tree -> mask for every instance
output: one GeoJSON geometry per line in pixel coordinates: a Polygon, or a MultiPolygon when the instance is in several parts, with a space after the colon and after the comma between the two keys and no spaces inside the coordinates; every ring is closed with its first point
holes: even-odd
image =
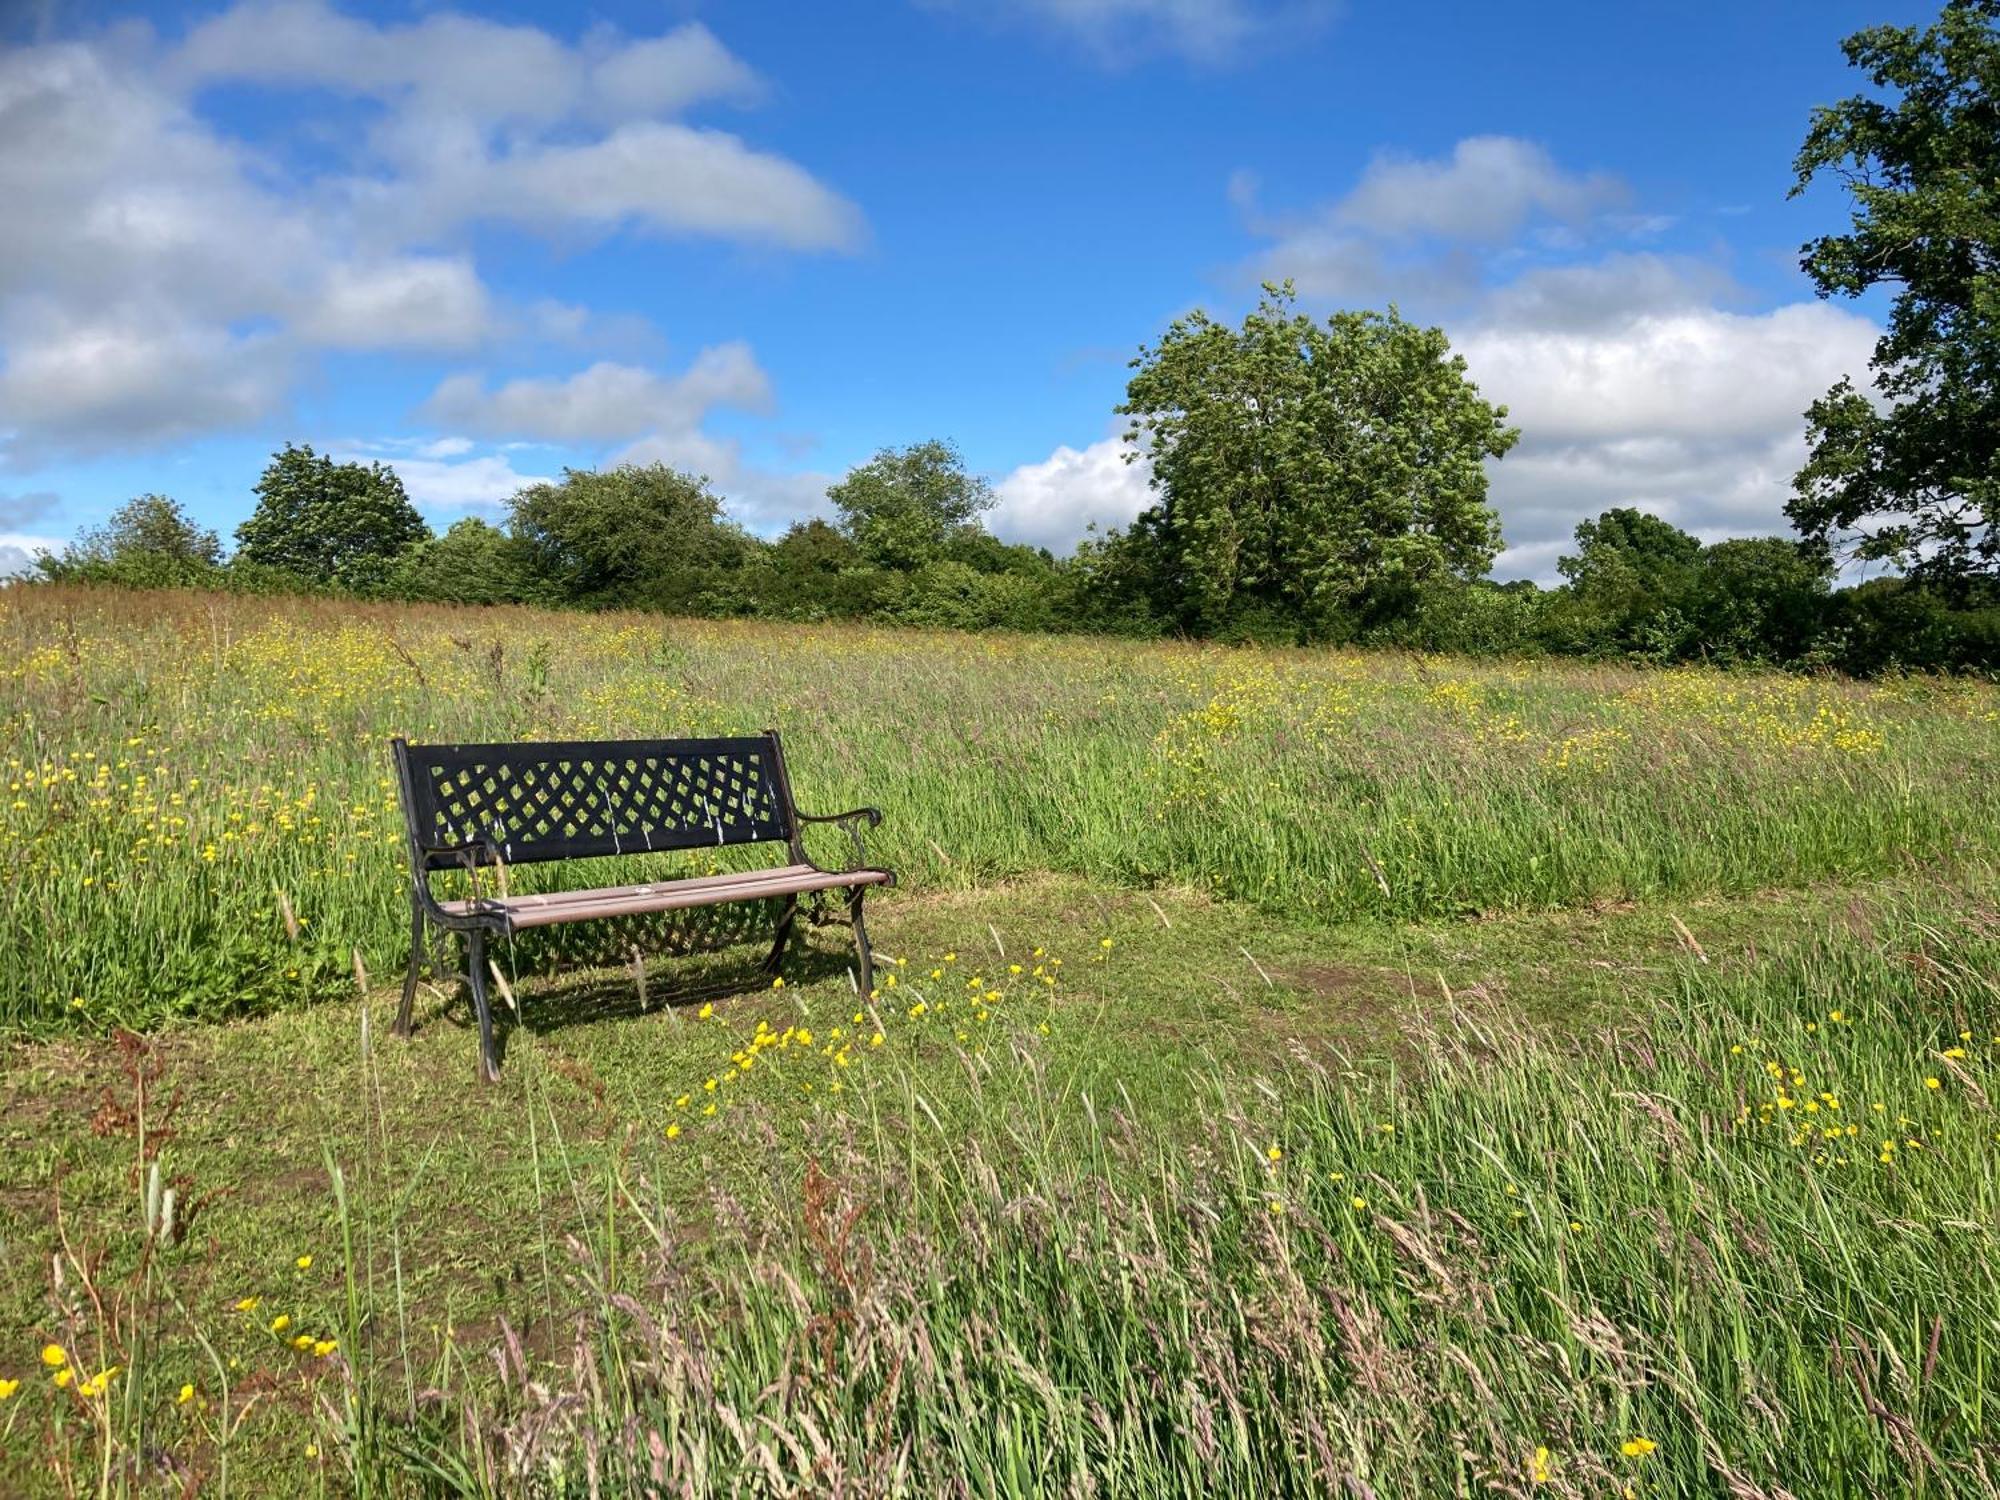
{"type": "Polygon", "coordinates": [[[1576,551],[1558,558],[1557,568],[1568,583],[1544,620],[1547,640],[1554,649],[1585,654],[1636,652],[1670,658],[1679,654],[1687,633],[1686,614],[1703,550],[1701,540],[1660,518],[1630,507],[1615,507],[1577,525],[1574,534],[1576,551]]]}
{"type": "Polygon", "coordinates": [[[1153,580],[1161,614],[1198,633],[1341,634],[1437,577],[1477,578],[1489,568],[1501,542],[1497,517],[1487,503],[1486,459],[1505,454],[1518,438],[1501,409],[1483,400],[1441,330],[1408,324],[1397,312],[1340,312],[1321,324],[1294,310],[1290,283],[1265,287],[1261,304],[1234,330],[1198,312],[1172,323],[1157,345],[1141,347],[1121,412],[1132,419],[1127,438],[1150,455],[1157,502],[1124,537],[1121,545],[1156,554],[1132,571],[1153,580]]]}
{"type": "Polygon", "coordinates": [[[900,449],[881,448],[869,462],[855,468],[826,494],[841,515],[842,526],[869,562],[881,567],[907,572],[937,558],[956,534],[976,527],[978,517],[995,503],[987,481],[966,471],[961,453],[950,442],[931,440],[900,449]]]}
{"type": "Polygon", "coordinates": [[[1628,507],[1616,507],[1578,524],[1574,533],[1577,553],[1558,558],[1557,568],[1578,596],[1606,612],[1630,617],[1652,613],[1682,603],[1703,550],[1701,540],[1656,516],[1628,507]]]}
{"type": "Polygon", "coordinates": [[[561,481],[528,486],[510,501],[510,530],[536,592],[544,602],[610,607],[689,608],[699,593],[714,582],[715,570],[743,564],[753,547],[749,538],[721,518],[721,503],[703,478],[657,464],[624,466],[608,471],[565,470],[561,481]]]}
{"type": "Polygon", "coordinates": [[[1896,288],[1888,326],[1870,361],[1879,405],[1844,379],[1808,410],[1811,449],[1787,511],[1809,540],[1845,543],[1857,557],[1896,560],[1916,576],[1955,582],[2000,575],[2000,27],[2000,0],[1951,0],[1933,27],[1875,27],[1846,38],[1843,52],[1888,98],[1857,95],[1817,111],[1795,163],[1794,197],[1823,172],[1834,173],[1853,198],[1851,232],[1817,238],[1802,247],[1802,265],[1822,296],[1857,296],[1877,286],[1896,288]]]}
{"type": "Polygon", "coordinates": [[[421,601],[469,604],[494,604],[520,601],[525,591],[518,549],[508,535],[481,518],[469,517],[455,522],[444,534],[408,549],[399,561],[388,587],[397,596],[421,601]]]}
{"type": "Polygon", "coordinates": [[[238,557],[255,565],[276,569],[305,581],[368,592],[383,589],[404,549],[429,538],[429,529],[409,501],[398,475],[383,464],[338,463],[306,446],[286,445],[265,470],[255,490],[259,498],[254,514],[237,529],[238,557]]]}
{"type": "Polygon", "coordinates": [[[1787,537],[1726,539],[1703,549],[1686,607],[1700,651],[1711,658],[1789,664],[1801,661],[1812,651],[1822,630],[1833,571],[1832,559],[1822,550],[1787,537]]]}
{"type": "Polygon", "coordinates": [[[175,499],[150,492],[130,500],[113,513],[101,527],[84,530],[65,555],[37,559],[43,574],[53,580],[108,581],[139,587],[187,586],[211,581],[221,560],[221,543],[215,531],[198,526],[175,499]]]}

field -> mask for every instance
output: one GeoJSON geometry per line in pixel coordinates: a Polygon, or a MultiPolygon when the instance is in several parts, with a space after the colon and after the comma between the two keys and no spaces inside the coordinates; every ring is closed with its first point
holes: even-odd
{"type": "Polygon", "coordinates": [[[472,611],[43,588],[0,592],[4,1173],[0,1201],[0,1487],[9,1493],[1048,1494],[1998,1494],[2000,911],[2000,689],[1942,678],[1836,679],[472,611]],[[872,924],[889,963],[874,998],[853,993],[839,928],[817,936],[773,990],[751,977],[763,930],[740,922],[654,935],[691,958],[513,951],[503,1083],[477,1088],[462,1004],[427,990],[413,1042],[386,1035],[407,941],[400,831],[386,741],[729,732],[781,726],[802,806],[885,808],[869,851],[902,875],[872,924]]]}

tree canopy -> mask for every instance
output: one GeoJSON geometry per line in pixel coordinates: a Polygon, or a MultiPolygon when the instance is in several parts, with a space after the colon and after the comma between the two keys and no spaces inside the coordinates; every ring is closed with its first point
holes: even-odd
{"type": "Polygon", "coordinates": [[[1787,511],[1809,540],[1844,542],[1858,557],[1894,560],[1916,576],[1955,581],[2000,576],[2000,27],[2000,0],[1952,0],[1931,28],[1880,26],[1847,37],[1842,50],[1884,96],[1858,94],[1817,112],[1795,163],[1795,196],[1824,172],[1836,177],[1852,197],[1851,229],[1806,243],[1800,262],[1823,296],[1858,296],[1874,287],[1895,288],[1890,318],[1870,364],[1878,402],[1845,378],[1807,412],[1812,447],[1787,511]]]}
{"type": "Polygon", "coordinates": [[[1409,324],[1396,312],[1339,312],[1322,324],[1295,310],[1293,288],[1267,284],[1260,304],[1234,329],[1198,311],[1173,323],[1156,345],[1142,346],[1120,411],[1131,419],[1128,438],[1150,456],[1157,500],[1125,542],[1145,554],[1149,587],[1184,629],[1225,634],[1237,628],[1334,636],[1434,580],[1483,576],[1500,547],[1498,519],[1487,503],[1486,460],[1505,454],[1519,437],[1497,407],[1482,398],[1441,330],[1409,324]]]}
{"type": "Polygon", "coordinates": [[[241,559],[310,582],[366,592],[382,589],[404,549],[429,537],[429,529],[410,502],[395,471],[380,463],[337,462],[305,445],[288,445],[272,459],[256,486],[257,507],[235,533],[241,559]]]}
{"type": "Polygon", "coordinates": [[[900,448],[884,448],[826,491],[841,519],[842,527],[868,562],[883,568],[912,569],[939,558],[955,535],[977,526],[979,516],[992,507],[995,498],[986,480],[968,472],[958,448],[947,441],[931,440],[900,448]]]}
{"type": "Polygon", "coordinates": [[[54,580],[98,580],[138,587],[164,587],[194,585],[212,581],[223,556],[218,533],[198,525],[175,499],[152,492],[131,499],[112,513],[102,526],[82,530],[74,544],[60,557],[44,554],[36,563],[44,576],[54,580]]]}
{"type": "Polygon", "coordinates": [[[696,575],[739,558],[747,539],[722,518],[721,503],[706,479],[657,464],[623,466],[607,471],[565,470],[561,480],[530,485],[510,501],[510,528],[526,571],[536,581],[537,595],[550,601],[609,606],[686,607],[703,586],[696,575]]]}

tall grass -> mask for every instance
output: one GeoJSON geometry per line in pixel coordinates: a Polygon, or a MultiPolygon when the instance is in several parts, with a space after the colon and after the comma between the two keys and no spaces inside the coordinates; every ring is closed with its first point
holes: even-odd
{"type": "Polygon", "coordinates": [[[386,740],[677,734],[781,726],[807,807],[876,802],[888,811],[878,850],[917,889],[1050,869],[1121,882],[1182,884],[1312,919],[1421,916],[1793,884],[1993,853],[2000,821],[2000,691],[1973,683],[1918,679],[1873,684],[1695,671],[1663,673],[1422,658],[713,623],[17,587],[0,594],[0,840],[1,1028],[31,1029],[238,1012],[331,993],[343,984],[354,949],[376,970],[401,964],[406,937],[399,817],[388,775],[386,740]]]}
{"type": "MultiPolygon", "coordinates": [[[[299,1494],[299,1473],[365,1495],[1320,1495],[2000,1495],[1994,1360],[2000,1352],[2000,1128],[1990,1096],[2000,1044],[2000,916],[1923,903],[1778,946],[1755,967],[1683,963],[1674,1005],[1609,1033],[1564,1038],[1522,1030],[1499,1006],[1437,1000],[1391,1063],[1308,1049],[1273,1070],[1190,1058],[1202,1107],[1180,1115],[1067,1071],[1030,1026],[949,1074],[895,1068],[805,1120],[735,1110],[719,1125],[709,1204],[663,1195],[643,1145],[604,1182],[571,1170],[531,1068],[522,1135],[555,1204],[616,1203],[631,1211],[553,1251],[570,1290],[534,1345],[510,1328],[418,1373],[400,1298],[400,1246],[353,1227],[370,1193],[395,1200],[399,1182],[335,1175],[349,1271],[337,1376],[287,1445],[290,1467],[236,1465],[253,1487],[299,1494]]],[[[32,1392],[74,1473],[137,1491],[152,1465],[212,1475],[227,1434],[177,1417],[171,1381],[133,1359],[114,1409],[32,1392]]]]}

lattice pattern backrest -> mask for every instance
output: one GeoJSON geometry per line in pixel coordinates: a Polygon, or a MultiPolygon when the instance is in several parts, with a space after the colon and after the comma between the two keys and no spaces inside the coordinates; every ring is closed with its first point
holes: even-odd
{"type": "MultiPolygon", "coordinates": [[[[483,835],[499,845],[508,863],[650,852],[789,839],[792,821],[773,738],[762,736],[727,739],[408,746],[406,811],[419,844],[462,846],[483,835]]],[[[425,862],[433,869],[455,864],[454,859],[432,855],[425,862]]]]}

